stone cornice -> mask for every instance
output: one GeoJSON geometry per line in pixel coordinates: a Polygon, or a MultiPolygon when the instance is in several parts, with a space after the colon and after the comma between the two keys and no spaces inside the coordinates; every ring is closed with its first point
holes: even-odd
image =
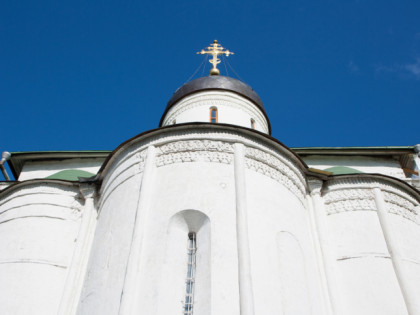
{"type": "Polygon", "coordinates": [[[207,139],[215,141],[221,141],[233,143],[238,142],[244,143],[245,145],[260,148],[270,148],[271,151],[279,152],[285,158],[291,161],[294,166],[303,174],[308,166],[294,153],[288,148],[270,136],[264,134],[247,128],[223,124],[195,123],[189,124],[179,124],[148,131],[124,142],[110,154],[108,158],[100,169],[98,179],[102,181],[106,174],[114,168],[114,164],[119,164],[123,158],[146,148],[150,145],[160,146],[167,143],[184,140],[196,140],[207,139]]]}

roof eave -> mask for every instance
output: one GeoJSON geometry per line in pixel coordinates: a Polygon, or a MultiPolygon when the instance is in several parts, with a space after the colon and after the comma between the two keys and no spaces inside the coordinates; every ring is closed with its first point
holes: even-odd
{"type": "Polygon", "coordinates": [[[25,163],[29,161],[47,161],[56,160],[58,161],[68,159],[76,159],[97,158],[101,158],[105,159],[112,151],[32,151],[28,152],[11,152],[11,158],[7,161],[10,169],[15,179],[18,179],[25,163]]]}

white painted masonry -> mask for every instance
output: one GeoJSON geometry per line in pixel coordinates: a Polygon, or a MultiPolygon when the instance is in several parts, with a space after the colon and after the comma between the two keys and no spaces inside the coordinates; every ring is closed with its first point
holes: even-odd
{"type": "Polygon", "coordinates": [[[194,285],[192,290],[194,315],[228,314],[235,315],[283,314],[288,315],[420,315],[420,192],[407,181],[417,181],[414,168],[419,154],[410,148],[387,155],[385,148],[381,154],[360,156],[303,154],[305,162],[293,151],[268,135],[269,123],[262,111],[245,97],[229,91],[201,91],[184,97],[167,111],[162,127],[143,133],[125,142],[105,158],[83,158],[83,153],[72,153],[76,158],[69,159],[59,158],[48,161],[38,154],[36,163],[21,156],[19,182],[0,182],[0,314],[81,315],[184,314],[183,303],[187,300],[188,234],[195,233],[196,241],[194,285]],[[74,181],[43,178],[59,171],[67,169],[93,171],[97,176],[74,181]],[[336,175],[318,170],[335,166],[351,167],[364,173],[336,175]],[[210,106],[217,106],[219,122],[226,125],[209,123],[210,106]],[[250,118],[255,119],[257,132],[250,128],[250,118]]]}
{"type": "Polygon", "coordinates": [[[2,314],[57,314],[62,295],[65,289],[68,270],[71,265],[73,252],[77,244],[77,239],[81,223],[81,215],[83,208],[78,197],[78,190],[76,185],[65,183],[46,182],[42,183],[33,182],[26,184],[18,184],[11,186],[6,194],[3,194],[0,203],[0,280],[0,309],[2,314]]]}

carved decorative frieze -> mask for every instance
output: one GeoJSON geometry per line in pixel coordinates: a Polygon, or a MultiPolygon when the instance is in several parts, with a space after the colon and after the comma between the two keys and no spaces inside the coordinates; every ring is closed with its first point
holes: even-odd
{"type": "MultiPolygon", "coordinates": [[[[331,194],[332,192],[349,190],[353,190],[357,188],[362,188],[368,190],[375,188],[380,188],[383,192],[385,197],[385,201],[390,203],[397,204],[402,207],[408,209],[413,209],[419,205],[418,196],[414,194],[403,186],[393,183],[389,181],[376,178],[345,178],[341,179],[336,179],[328,181],[328,188],[326,192],[326,196],[331,194]],[[389,201],[394,200],[391,202],[389,201]]],[[[412,215],[407,215],[408,217],[412,215]]]]}
{"type": "Polygon", "coordinates": [[[305,192],[305,186],[302,180],[291,168],[278,158],[269,153],[263,151],[255,148],[246,147],[245,154],[246,160],[246,164],[248,168],[268,176],[273,179],[279,182],[283,185],[299,198],[299,199],[304,204],[305,192]]]}
{"type": "Polygon", "coordinates": [[[336,202],[348,200],[370,199],[374,200],[374,195],[371,189],[342,189],[344,190],[335,191],[327,193],[324,197],[324,200],[325,204],[335,203],[336,202]]]}
{"type": "Polygon", "coordinates": [[[171,153],[183,152],[188,151],[208,151],[227,152],[232,153],[234,152],[232,144],[226,142],[220,141],[216,141],[204,139],[205,140],[195,140],[179,141],[166,144],[158,147],[157,156],[164,154],[171,153]]]}
{"type": "Polygon", "coordinates": [[[415,204],[409,200],[394,193],[388,192],[385,191],[383,195],[387,206],[388,212],[394,214],[399,215],[418,224],[420,224],[419,214],[417,213],[415,204]]]}
{"type": "Polygon", "coordinates": [[[324,200],[326,211],[328,215],[333,214],[349,211],[376,211],[376,204],[375,204],[373,191],[370,189],[350,189],[336,190],[329,192],[324,196],[324,200]]]}
{"type": "Polygon", "coordinates": [[[395,204],[386,202],[388,212],[393,214],[401,216],[417,224],[420,224],[419,220],[418,215],[415,211],[410,210],[400,205],[395,204]]]}
{"type": "Polygon", "coordinates": [[[250,169],[267,176],[275,180],[280,183],[288,189],[295,195],[297,196],[302,203],[304,203],[304,194],[294,182],[288,177],[278,170],[265,164],[261,162],[246,158],[246,166],[250,169]]]}
{"type": "Polygon", "coordinates": [[[326,209],[327,215],[350,211],[376,211],[376,205],[374,200],[372,199],[353,199],[349,200],[343,200],[326,205],[326,209]]]}
{"type": "MultiPolygon", "coordinates": [[[[334,214],[347,211],[375,211],[377,210],[374,198],[373,190],[370,188],[361,188],[357,189],[349,188],[345,189],[329,191],[325,194],[324,198],[327,214],[334,214]]],[[[384,200],[385,200],[388,212],[401,216],[418,224],[420,224],[420,220],[416,209],[416,205],[415,201],[402,191],[397,192],[391,192],[383,189],[384,200]]],[[[389,189],[390,186],[385,186],[389,189]]]]}
{"type": "MultiPolygon", "coordinates": [[[[145,150],[151,145],[156,146],[155,166],[160,167],[170,164],[202,161],[231,164],[234,159],[234,154],[233,143],[243,143],[246,148],[246,158],[256,162],[249,162],[247,166],[285,183],[284,185],[294,192],[299,198],[303,200],[306,193],[306,179],[304,174],[297,164],[297,161],[292,158],[288,152],[279,151],[273,147],[269,141],[266,142],[259,137],[244,135],[242,131],[226,130],[216,130],[212,128],[177,130],[148,137],[130,147],[131,152],[145,150]],[[268,170],[265,165],[273,170],[268,170]]],[[[118,165],[129,159],[130,154],[124,152],[118,163],[113,163],[118,165]]],[[[102,187],[107,183],[105,181],[102,187]]]]}
{"type": "Polygon", "coordinates": [[[201,140],[189,140],[185,141],[179,141],[173,142],[157,147],[156,162],[157,167],[175,163],[195,162],[199,161],[220,163],[231,164],[233,161],[233,148],[232,144],[223,141],[201,140]]]}
{"type": "Polygon", "coordinates": [[[414,209],[415,205],[415,204],[407,199],[400,196],[394,193],[385,191],[384,193],[384,197],[385,201],[390,203],[399,205],[408,209],[414,209]]]}
{"type": "MultiPolygon", "coordinates": [[[[263,147],[261,138],[251,137],[242,134],[242,132],[237,132],[230,130],[216,130],[212,128],[203,127],[205,128],[195,129],[178,130],[155,135],[149,137],[130,146],[130,151],[121,153],[121,157],[118,162],[119,165],[124,160],[128,159],[131,151],[141,151],[152,145],[159,147],[165,146],[169,144],[181,141],[212,141],[216,142],[220,141],[232,145],[232,143],[243,143],[247,146],[258,147],[263,147]]],[[[291,161],[290,159],[283,156],[282,159],[293,167],[295,162],[291,161]]],[[[301,172],[297,169],[296,167],[296,172],[301,172]]],[[[156,154],[160,154],[158,150],[156,154]]],[[[264,148],[268,150],[265,145],[264,148]]],[[[108,172],[112,172],[109,169],[108,172]]]]}
{"type": "Polygon", "coordinates": [[[377,178],[357,178],[354,177],[350,178],[342,178],[329,180],[327,190],[330,191],[346,189],[359,188],[373,188],[377,187],[384,191],[392,192],[398,195],[403,196],[409,200],[413,203],[419,204],[418,197],[413,195],[413,193],[408,191],[407,189],[389,181],[377,178]]]}
{"type": "Polygon", "coordinates": [[[140,173],[144,171],[145,163],[147,152],[147,150],[142,150],[142,151],[137,153],[136,156],[136,162],[137,160],[136,168],[136,172],[140,173]]]}
{"type": "Polygon", "coordinates": [[[246,157],[259,161],[281,171],[281,172],[297,181],[298,182],[302,183],[302,188],[301,186],[302,191],[305,191],[305,179],[302,173],[299,169],[295,167],[294,163],[288,158],[276,152],[271,150],[267,152],[253,147],[247,146],[245,153],[246,157]]]}

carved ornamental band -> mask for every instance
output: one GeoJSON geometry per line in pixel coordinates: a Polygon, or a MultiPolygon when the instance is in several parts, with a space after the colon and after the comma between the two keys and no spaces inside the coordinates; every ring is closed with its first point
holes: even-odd
{"type": "Polygon", "coordinates": [[[187,141],[179,141],[166,144],[157,148],[156,163],[157,167],[175,163],[194,162],[200,161],[230,164],[233,162],[233,146],[229,143],[220,141],[202,140],[189,140],[187,141]]]}
{"type": "MultiPolygon", "coordinates": [[[[346,189],[330,191],[324,197],[325,204],[328,215],[349,211],[377,211],[373,192],[371,188],[365,188],[361,189],[346,189]]],[[[416,205],[411,198],[403,198],[404,194],[400,195],[396,193],[384,190],[383,189],[387,212],[398,215],[415,223],[420,224],[419,216],[416,210],[416,205]]]]}
{"type": "Polygon", "coordinates": [[[384,193],[384,197],[386,204],[388,212],[397,215],[401,216],[406,219],[412,221],[417,224],[420,224],[419,216],[415,209],[415,204],[411,201],[405,198],[394,193],[385,191],[384,193]]]}
{"type": "Polygon", "coordinates": [[[283,185],[295,195],[304,205],[305,193],[305,187],[303,182],[295,172],[287,165],[279,159],[271,154],[270,154],[258,149],[248,147],[246,150],[246,164],[248,168],[255,171],[268,176],[273,179],[277,181],[283,185]]]}

